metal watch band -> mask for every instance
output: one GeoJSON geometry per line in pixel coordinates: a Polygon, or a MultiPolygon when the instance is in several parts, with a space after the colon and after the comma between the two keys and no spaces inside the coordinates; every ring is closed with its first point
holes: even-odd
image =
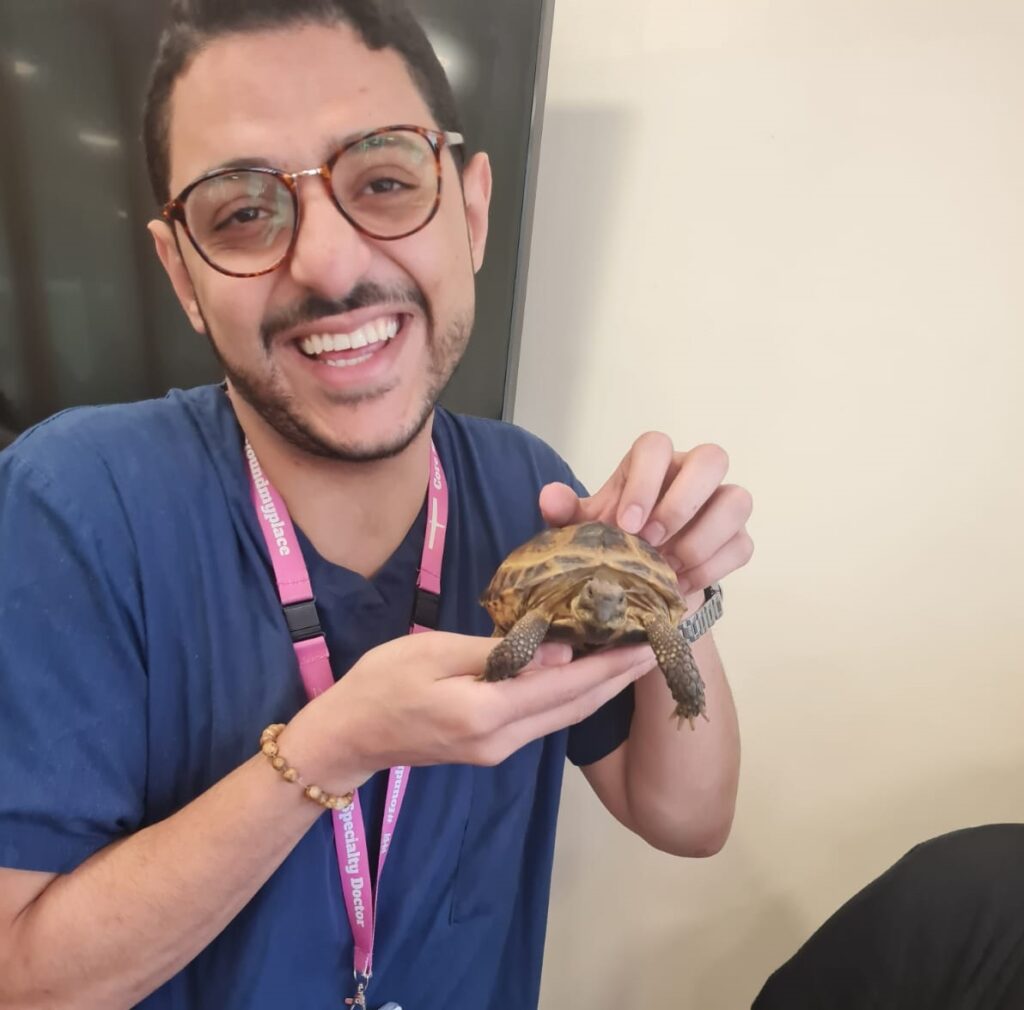
{"type": "Polygon", "coordinates": [[[723,595],[720,583],[715,583],[704,589],[704,604],[681,622],[679,627],[688,642],[693,643],[709,630],[723,614],[723,595]]]}

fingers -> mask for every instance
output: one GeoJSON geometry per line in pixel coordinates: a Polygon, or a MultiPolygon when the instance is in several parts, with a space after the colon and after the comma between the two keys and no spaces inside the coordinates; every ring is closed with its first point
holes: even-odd
{"type": "MultiPolygon", "coordinates": [[[[687,452],[676,452],[668,436],[659,432],[649,432],[638,438],[618,468],[594,496],[580,501],[575,513],[576,520],[595,519],[616,524],[628,532],[641,535],[655,546],[659,546],[675,535],[698,513],[721,483],[728,469],[728,456],[722,448],[712,444],[700,445],[687,452]]],[[[565,512],[569,511],[565,502],[559,502],[565,512]]]]}
{"type": "Polygon", "coordinates": [[[568,644],[551,642],[542,644],[537,650],[529,664],[523,668],[523,672],[550,667],[564,666],[572,661],[572,648],[568,644]]]}
{"type": "MultiPolygon", "coordinates": [[[[436,679],[479,676],[485,669],[487,658],[501,639],[438,631],[426,631],[394,640],[378,648],[394,651],[389,661],[398,664],[407,664],[432,673],[436,679]]],[[[540,662],[550,653],[545,651],[540,662]]]]}
{"type": "Polygon", "coordinates": [[[613,649],[583,658],[562,666],[533,670],[506,681],[490,685],[500,693],[500,704],[506,707],[500,718],[503,723],[512,723],[573,703],[605,682],[633,671],[644,671],[655,664],[653,652],[647,644],[613,649]]]}
{"type": "Polygon", "coordinates": [[[489,763],[498,763],[522,747],[534,740],[576,724],[587,718],[653,668],[650,662],[641,662],[632,665],[608,679],[604,679],[555,705],[541,710],[509,724],[495,734],[489,743],[487,757],[489,763]]]}
{"type": "Polygon", "coordinates": [[[719,446],[701,445],[684,454],[676,454],[680,459],[675,473],[671,474],[660,500],[650,500],[651,513],[642,535],[654,546],[659,547],[686,527],[715,494],[728,471],[728,456],[719,446]]]}
{"type": "Polygon", "coordinates": [[[691,568],[681,570],[677,575],[680,591],[684,595],[697,589],[703,588],[723,579],[728,575],[748,563],[753,555],[754,547],[752,538],[743,529],[708,560],[691,568]]]}
{"type": "Polygon", "coordinates": [[[672,443],[668,436],[658,432],[650,432],[643,435],[635,442],[626,459],[614,520],[626,532],[637,534],[647,525],[664,486],[666,477],[676,461],[672,443]]]}
{"type": "MultiPolygon", "coordinates": [[[[662,546],[661,550],[677,574],[693,571],[705,565],[738,537],[746,537],[751,555],[753,545],[746,533],[745,526],[753,511],[752,495],[743,488],[733,485],[723,485],[714,491],[696,516],[681,531],[662,546]]],[[[733,569],[728,569],[719,573],[719,579],[733,569]]],[[[736,565],[746,564],[750,554],[736,565]]]]}
{"type": "MultiPolygon", "coordinates": [[[[476,678],[483,674],[489,654],[502,639],[497,638],[436,631],[428,631],[386,643],[382,648],[398,651],[389,661],[395,663],[403,663],[433,672],[435,679],[447,679],[459,677],[476,678]]],[[[565,643],[545,642],[538,649],[524,671],[567,665],[572,660],[572,648],[565,643]]]]}
{"type": "Polygon", "coordinates": [[[611,524],[616,523],[616,513],[623,479],[622,473],[618,472],[592,497],[580,498],[570,486],[560,483],[549,484],[542,489],[539,501],[542,517],[549,526],[557,527],[597,520],[611,524]]]}

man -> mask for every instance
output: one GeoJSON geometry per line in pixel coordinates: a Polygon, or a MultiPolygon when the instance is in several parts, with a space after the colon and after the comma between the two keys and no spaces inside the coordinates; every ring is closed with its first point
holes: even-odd
{"type": "Polygon", "coordinates": [[[193,326],[209,338],[228,376],[224,387],[179,392],[153,403],[76,411],[42,425],[2,460],[0,576],[0,1007],[337,1008],[345,1004],[516,1008],[536,1006],[559,788],[567,753],[614,816],[663,851],[708,856],[723,845],[732,821],[738,771],[738,731],[726,681],[709,635],[693,647],[706,685],[708,722],[680,732],[648,646],[632,646],[572,662],[564,647],[545,646],[529,671],[501,683],[479,679],[494,643],[477,597],[506,552],[544,526],[597,516],[643,534],[671,560],[693,608],[707,586],[749,560],[748,493],[724,484],[725,454],[713,445],[678,453],[664,435],[643,435],[592,499],[552,450],[512,426],[456,417],[434,406],[466,345],[473,317],[473,277],[483,261],[491,177],[485,155],[464,159],[450,90],[422,32],[404,11],[364,0],[194,0],[177,3],[153,75],[145,129],[154,185],[166,213],[150,227],[158,254],[193,326]],[[288,599],[308,574],[319,615],[288,599]],[[320,619],[332,670],[314,649],[320,619]]]}

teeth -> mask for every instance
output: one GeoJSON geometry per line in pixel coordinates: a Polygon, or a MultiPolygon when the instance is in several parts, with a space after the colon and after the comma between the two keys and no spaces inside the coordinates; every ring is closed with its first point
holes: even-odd
{"type": "Polygon", "coordinates": [[[372,354],[367,354],[353,359],[332,359],[325,362],[328,366],[340,368],[352,367],[363,363],[371,359],[372,354]]]}
{"type": "MultiPolygon", "coordinates": [[[[356,350],[394,339],[400,327],[399,320],[395,317],[376,319],[350,334],[334,334],[312,335],[299,342],[300,349],[308,356],[313,357],[326,352],[356,350]]],[[[341,362],[328,362],[328,364],[349,365],[367,360],[368,355],[355,361],[341,362]]]]}
{"type": "Polygon", "coordinates": [[[349,335],[337,334],[333,336],[326,334],[323,338],[323,351],[346,351],[352,348],[349,335]]]}

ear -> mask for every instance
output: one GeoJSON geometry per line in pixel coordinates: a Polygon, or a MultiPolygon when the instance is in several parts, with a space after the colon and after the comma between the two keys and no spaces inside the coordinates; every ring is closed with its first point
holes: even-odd
{"type": "Polygon", "coordinates": [[[154,241],[157,254],[170,280],[176,294],[192,326],[198,333],[206,334],[206,326],[199,308],[192,281],[182,257],[172,226],[162,220],[153,220],[148,224],[148,229],[154,241]]]}
{"type": "Polygon", "coordinates": [[[488,155],[478,152],[463,169],[462,186],[470,244],[475,272],[479,271],[483,265],[489,220],[489,209],[492,192],[492,174],[488,155]]]}

